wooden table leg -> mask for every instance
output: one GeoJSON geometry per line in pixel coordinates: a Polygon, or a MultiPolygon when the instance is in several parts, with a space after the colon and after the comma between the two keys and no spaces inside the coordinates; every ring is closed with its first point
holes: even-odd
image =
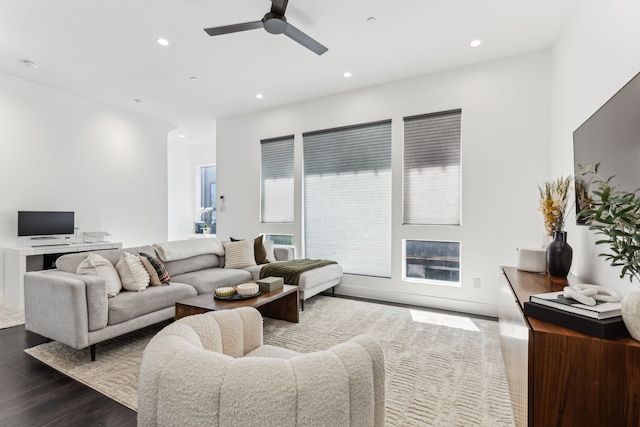
{"type": "Polygon", "coordinates": [[[197,314],[203,314],[208,312],[211,310],[204,309],[199,307],[195,307],[181,304],[176,302],[175,309],[175,315],[174,320],[178,320],[184,317],[197,314]]]}
{"type": "Polygon", "coordinates": [[[270,303],[257,308],[261,312],[262,316],[297,323],[299,323],[299,315],[298,294],[297,290],[289,294],[270,303]]]}

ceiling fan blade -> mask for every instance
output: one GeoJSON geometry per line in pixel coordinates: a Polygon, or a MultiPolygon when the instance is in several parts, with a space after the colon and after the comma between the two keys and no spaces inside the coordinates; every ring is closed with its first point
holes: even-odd
{"type": "Polygon", "coordinates": [[[211,36],[213,36],[231,33],[263,28],[263,23],[260,19],[260,21],[255,21],[237,24],[228,25],[224,26],[208,28],[204,29],[204,31],[211,36]]]}
{"type": "Polygon", "coordinates": [[[288,0],[271,0],[272,3],[271,12],[274,13],[284,16],[285,15],[286,7],[287,9],[288,0]]]}
{"type": "Polygon", "coordinates": [[[287,27],[283,34],[319,55],[321,55],[329,49],[315,40],[292,25],[287,23],[287,27]]]}

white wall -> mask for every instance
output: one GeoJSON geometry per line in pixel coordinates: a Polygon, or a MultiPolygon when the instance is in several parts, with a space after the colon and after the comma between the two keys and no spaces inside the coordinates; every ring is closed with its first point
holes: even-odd
{"type": "Polygon", "coordinates": [[[537,184],[549,176],[550,53],[543,51],[475,66],[369,88],[238,117],[219,120],[217,124],[218,194],[225,197],[226,209],[218,214],[218,233],[220,237],[251,237],[261,233],[295,234],[297,250],[301,255],[302,201],[302,132],[392,118],[393,184],[392,279],[345,276],[338,293],[493,315],[497,315],[497,282],[499,265],[514,265],[517,247],[529,247],[539,245],[544,234],[541,215],[537,210],[537,184]],[[455,109],[462,108],[463,213],[461,227],[402,227],[401,196],[402,118],[406,116],[455,109]],[[260,140],[294,133],[296,140],[296,201],[295,224],[259,224],[259,203],[260,140]],[[403,238],[457,240],[462,242],[461,288],[402,282],[402,242],[403,238]],[[481,278],[482,289],[473,288],[473,278],[481,278]]]}
{"type": "MultiPolygon", "coordinates": [[[[573,173],[573,146],[572,133],[578,127],[635,75],[640,71],[640,56],[637,49],[640,44],[640,32],[637,27],[640,16],[640,2],[633,0],[590,0],[578,2],[566,22],[562,32],[554,47],[552,55],[552,137],[551,170],[553,176],[573,173]]],[[[606,246],[596,246],[593,234],[585,228],[569,224],[568,228],[568,240],[574,249],[573,272],[587,282],[611,286],[622,292],[630,291],[628,279],[619,279],[619,270],[611,267],[597,254],[606,250],[606,246]]]]}
{"type": "Polygon", "coordinates": [[[199,207],[200,181],[199,168],[202,166],[215,164],[216,121],[202,119],[192,126],[184,128],[178,128],[169,132],[168,161],[168,240],[180,240],[184,239],[193,232],[193,221],[200,219],[196,212],[199,207]]]}
{"type": "MultiPolygon", "coordinates": [[[[17,210],[67,210],[76,212],[76,225],[81,231],[107,231],[113,234],[110,240],[123,242],[125,247],[167,240],[167,134],[169,125],[5,75],[0,74],[0,247],[17,246],[17,210]]],[[[0,261],[0,290],[4,289],[2,269],[0,261]]]]}
{"type": "Polygon", "coordinates": [[[168,193],[169,206],[168,221],[168,240],[180,240],[184,239],[193,232],[193,222],[200,219],[197,210],[200,206],[198,201],[200,192],[200,167],[208,165],[215,165],[216,154],[215,149],[215,121],[211,121],[211,140],[206,143],[194,145],[188,145],[177,142],[170,142],[168,156],[168,180],[169,184],[168,193]]]}
{"type": "Polygon", "coordinates": [[[168,240],[181,240],[186,238],[186,236],[192,232],[193,208],[195,204],[194,197],[195,191],[193,191],[195,181],[191,163],[191,147],[188,146],[170,142],[168,148],[168,240]]]}

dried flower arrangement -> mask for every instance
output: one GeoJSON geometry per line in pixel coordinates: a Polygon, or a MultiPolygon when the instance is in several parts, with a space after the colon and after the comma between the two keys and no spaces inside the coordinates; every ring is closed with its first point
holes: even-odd
{"type": "Polygon", "coordinates": [[[540,206],[539,208],[543,215],[545,228],[547,235],[551,236],[554,231],[562,231],[564,227],[570,188],[572,176],[562,177],[544,183],[544,186],[538,186],[540,197],[540,206]]]}

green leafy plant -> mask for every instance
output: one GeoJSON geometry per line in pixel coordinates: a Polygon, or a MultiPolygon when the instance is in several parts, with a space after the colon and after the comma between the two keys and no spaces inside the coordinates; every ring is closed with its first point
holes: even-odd
{"type": "Polygon", "coordinates": [[[599,256],[604,257],[613,266],[622,268],[620,277],[628,276],[631,282],[634,278],[640,281],[640,198],[638,194],[639,189],[632,192],[621,190],[612,184],[614,176],[605,179],[598,174],[599,163],[595,167],[579,165],[580,170],[579,175],[590,177],[590,184],[594,186],[588,208],[577,214],[590,224],[589,229],[594,230],[596,234],[605,236],[606,238],[596,241],[596,244],[605,244],[609,246],[611,252],[605,253],[600,253],[599,256]]]}

